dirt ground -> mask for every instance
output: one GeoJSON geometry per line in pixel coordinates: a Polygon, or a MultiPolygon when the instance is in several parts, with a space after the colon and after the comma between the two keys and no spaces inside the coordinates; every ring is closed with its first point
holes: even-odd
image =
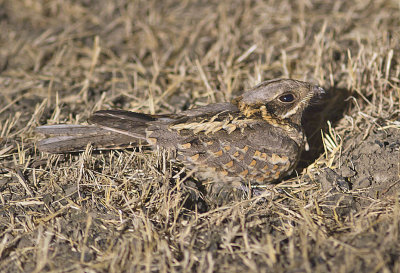
{"type": "Polygon", "coordinates": [[[254,0],[214,1],[145,0],[90,1],[0,0],[0,272],[400,272],[400,208],[399,204],[400,174],[400,1],[379,0],[327,1],[254,0]],[[35,145],[41,137],[33,131],[37,125],[63,123],[84,123],[91,113],[100,109],[122,109],[154,114],[174,113],[190,107],[225,101],[261,81],[279,77],[305,80],[321,85],[329,92],[324,100],[310,109],[304,119],[311,149],[304,153],[295,174],[274,185],[257,197],[238,190],[225,197],[209,195],[194,174],[183,182],[178,175],[184,168],[164,151],[153,151],[144,147],[113,151],[92,151],[89,147],[85,152],[65,155],[51,155],[38,152],[35,145]]]}

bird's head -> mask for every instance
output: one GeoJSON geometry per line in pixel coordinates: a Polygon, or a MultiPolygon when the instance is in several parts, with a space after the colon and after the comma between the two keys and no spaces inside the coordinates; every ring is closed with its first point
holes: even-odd
{"type": "Polygon", "coordinates": [[[300,125],[303,112],[313,98],[323,95],[326,92],[321,87],[305,82],[289,79],[277,79],[273,80],[262,82],[233,100],[232,103],[236,104],[237,106],[244,115],[249,118],[262,118],[266,120],[271,120],[271,118],[282,120],[288,120],[295,124],[300,125]]]}

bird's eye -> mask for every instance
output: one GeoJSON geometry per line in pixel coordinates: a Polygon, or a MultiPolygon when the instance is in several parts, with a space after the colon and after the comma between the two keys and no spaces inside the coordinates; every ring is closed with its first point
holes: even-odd
{"type": "Polygon", "coordinates": [[[293,94],[289,93],[284,95],[283,95],[279,97],[279,100],[284,103],[288,103],[293,102],[295,98],[293,94]]]}

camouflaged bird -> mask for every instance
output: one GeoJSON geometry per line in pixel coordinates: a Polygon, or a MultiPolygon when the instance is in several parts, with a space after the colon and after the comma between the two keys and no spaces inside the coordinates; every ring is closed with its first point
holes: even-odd
{"type": "Polygon", "coordinates": [[[220,182],[242,182],[256,184],[265,184],[279,179],[291,173],[299,160],[299,156],[306,144],[304,132],[301,123],[303,111],[309,104],[311,99],[325,93],[322,88],[305,82],[289,79],[276,79],[261,83],[229,102],[212,104],[169,115],[151,115],[119,110],[104,110],[95,112],[88,122],[93,125],[54,125],[37,127],[37,131],[51,137],[40,141],[38,145],[40,151],[52,153],[63,153],[84,150],[89,142],[96,148],[119,148],[123,145],[138,145],[147,144],[153,147],[161,147],[174,151],[178,160],[182,162],[200,178],[220,182]]]}

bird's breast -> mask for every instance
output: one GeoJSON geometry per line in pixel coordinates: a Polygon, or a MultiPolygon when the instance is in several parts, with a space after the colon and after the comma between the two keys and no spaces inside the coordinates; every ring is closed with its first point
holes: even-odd
{"type": "Polygon", "coordinates": [[[293,167],[296,163],[297,157],[295,158],[287,154],[296,151],[280,150],[275,147],[270,147],[251,141],[244,135],[240,133],[232,133],[229,138],[223,136],[217,137],[210,137],[196,138],[189,142],[179,144],[178,149],[178,159],[184,162],[203,177],[221,180],[229,182],[236,179],[238,181],[253,181],[260,184],[271,182],[285,176],[293,167]]]}

